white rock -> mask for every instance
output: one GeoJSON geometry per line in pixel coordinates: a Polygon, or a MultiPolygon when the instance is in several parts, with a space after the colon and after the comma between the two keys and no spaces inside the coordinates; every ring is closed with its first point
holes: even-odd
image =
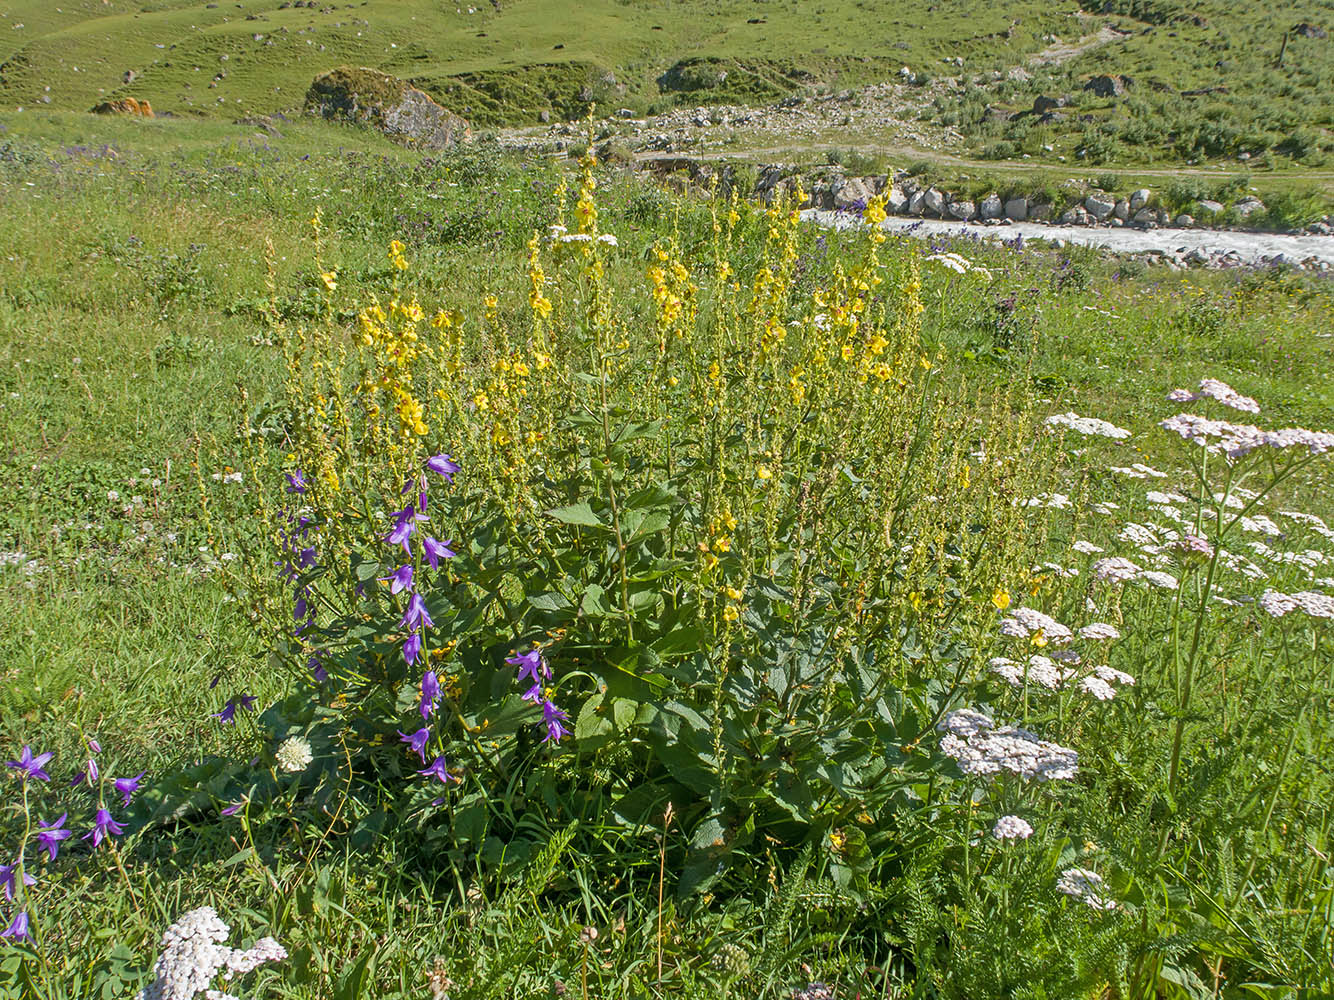
{"type": "Polygon", "coordinates": [[[1015,221],[1025,221],[1029,213],[1028,202],[1026,198],[1022,197],[1018,197],[1007,200],[1004,206],[1004,213],[1006,217],[1015,221]]]}
{"type": "Polygon", "coordinates": [[[967,200],[951,201],[948,207],[949,214],[958,219],[965,221],[975,218],[977,215],[977,210],[976,205],[971,201],[967,200]]]}
{"type": "Polygon", "coordinates": [[[999,219],[1004,213],[1004,207],[1002,202],[998,195],[993,193],[986,196],[981,202],[978,208],[979,214],[983,220],[990,220],[999,219]]]}
{"type": "Polygon", "coordinates": [[[924,209],[942,217],[945,213],[945,197],[943,193],[933,187],[928,189],[924,194],[924,209]]]}
{"type": "Polygon", "coordinates": [[[1221,203],[1210,200],[1203,200],[1198,203],[1198,210],[1203,214],[1219,214],[1224,211],[1224,207],[1221,203]]]}
{"type": "Polygon", "coordinates": [[[1091,194],[1085,199],[1084,207],[1091,216],[1100,221],[1106,219],[1115,210],[1115,201],[1104,195],[1091,194]]]}
{"type": "Polygon", "coordinates": [[[1150,189],[1137,189],[1130,197],[1130,208],[1133,213],[1137,213],[1146,206],[1152,197],[1152,193],[1150,189]]]}
{"type": "Polygon", "coordinates": [[[1115,218],[1121,221],[1127,221],[1130,217],[1130,207],[1129,202],[1125,199],[1119,199],[1115,204],[1113,211],[1115,218]]]}

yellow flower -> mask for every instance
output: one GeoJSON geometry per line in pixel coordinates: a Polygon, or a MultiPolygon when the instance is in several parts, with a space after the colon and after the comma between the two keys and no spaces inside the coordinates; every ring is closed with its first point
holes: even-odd
{"type": "Polygon", "coordinates": [[[760,465],[756,471],[757,478],[761,480],[769,480],[772,476],[772,472],[768,466],[760,465]]]}
{"type": "Polygon", "coordinates": [[[739,616],[738,608],[734,605],[729,604],[725,608],[723,614],[724,619],[728,622],[734,622],[738,620],[739,616]]]}
{"type": "Polygon", "coordinates": [[[724,591],[730,599],[734,601],[740,601],[742,596],[741,591],[731,586],[727,586],[724,591]]]}
{"type": "Polygon", "coordinates": [[[1047,646],[1048,642],[1042,630],[1040,629],[1034,632],[1030,638],[1031,645],[1037,648],[1042,648],[1047,646]]]}
{"type": "Polygon", "coordinates": [[[730,551],[730,539],[721,536],[714,541],[713,547],[716,551],[726,553],[730,551]]]}
{"type": "Polygon", "coordinates": [[[920,612],[923,605],[923,594],[918,591],[914,591],[909,594],[909,601],[914,610],[920,612]]]}
{"type": "Polygon", "coordinates": [[[1011,605],[1011,597],[1007,591],[998,587],[993,592],[991,599],[994,606],[1001,611],[1005,610],[1011,605]]]}
{"type": "Polygon", "coordinates": [[[331,292],[337,288],[336,271],[321,272],[322,280],[327,290],[331,292]]]}

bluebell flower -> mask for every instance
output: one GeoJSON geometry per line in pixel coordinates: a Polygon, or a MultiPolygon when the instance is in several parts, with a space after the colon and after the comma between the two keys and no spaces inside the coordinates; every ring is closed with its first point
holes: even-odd
{"type": "Polygon", "coordinates": [[[391,594],[398,594],[403,590],[412,588],[413,576],[413,568],[411,564],[406,564],[396,569],[390,576],[379,580],[390,584],[391,594]]]}
{"type": "Polygon", "coordinates": [[[72,836],[72,832],[64,827],[64,823],[67,817],[67,813],[64,813],[53,823],[38,828],[36,836],[40,848],[48,851],[48,861],[55,861],[60,843],[72,836]]]}
{"type": "Polygon", "coordinates": [[[81,839],[93,838],[93,847],[99,846],[103,839],[111,836],[123,834],[123,825],[114,820],[108,810],[103,807],[98,809],[95,814],[93,829],[84,835],[81,839]]]}
{"type": "MultiPolygon", "coordinates": [[[[12,901],[16,891],[16,882],[19,865],[0,865],[0,890],[3,894],[6,901],[12,901]]],[[[22,882],[26,886],[36,885],[36,879],[24,871],[22,882]]]]}
{"type": "Polygon", "coordinates": [[[29,746],[24,745],[19,759],[8,761],[7,766],[22,772],[24,781],[31,779],[50,781],[50,776],[43,768],[54,756],[53,752],[45,752],[34,756],[29,746]]]}
{"type": "Polygon", "coordinates": [[[425,557],[431,566],[432,570],[438,570],[440,558],[448,559],[456,557],[456,553],[451,547],[451,540],[441,542],[429,536],[423,536],[423,549],[425,557]]]}
{"type": "Polygon", "coordinates": [[[429,766],[416,773],[426,776],[433,776],[442,783],[460,780],[447,771],[447,761],[444,755],[437,755],[429,766]]]}
{"type": "Polygon", "coordinates": [[[302,495],[306,493],[309,485],[305,479],[302,470],[298,469],[291,473],[286,474],[288,485],[286,488],[286,493],[302,495]]]}
{"type": "Polygon", "coordinates": [[[423,727],[411,734],[406,734],[400,731],[401,742],[408,743],[413,751],[418,753],[423,763],[425,763],[425,749],[431,737],[429,727],[423,727]]]}
{"type": "Polygon", "coordinates": [[[424,601],[418,593],[414,592],[411,596],[406,609],[400,621],[401,626],[410,631],[414,631],[421,627],[433,627],[434,623],[430,616],[424,601]]]}
{"type": "Polygon", "coordinates": [[[419,706],[420,713],[425,721],[433,711],[441,693],[441,689],[436,674],[428,669],[423,675],[421,682],[421,696],[419,706]]]}
{"type": "Polygon", "coordinates": [[[428,459],[426,463],[427,468],[443,477],[446,481],[452,484],[454,474],[460,471],[461,467],[458,463],[454,462],[449,454],[439,454],[428,459]]]}
{"type": "Polygon", "coordinates": [[[122,795],[123,799],[123,807],[128,807],[133,793],[138,790],[141,779],[145,776],[146,772],[142,772],[133,778],[119,778],[114,780],[113,785],[114,789],[122,795]]]}
{"type": "Polygon", "coordinates": [[[405,640],[403,646],[403,655],[406,663],[409,667],[414,663],[422,648],[422,640],[419,633],[414,632],[409,634],[405,640]]]}
{"type": "Polygon", "coordinates": [[[543,701],[543,714],[547,732],[543,742],[553,741],[558,742],[569,732],[561,723],[568,720],[568,715],[554,704],[550,699],[543,701]]]}
{"type": "Polygon", "coordinates": [[[16,941],[32,940],[29,931],[29,921],[26,911],[20,911],[15,917],[10,926],[0,933],[0,938],[10,938],[16,941]]]}

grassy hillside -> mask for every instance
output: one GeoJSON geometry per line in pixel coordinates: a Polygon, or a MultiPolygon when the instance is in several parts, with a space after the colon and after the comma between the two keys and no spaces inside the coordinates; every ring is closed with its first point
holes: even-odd
{"type": "Polygon", "coordinates": [[[83,110],[110,96],[147,97],[159,111],[224,117],[297,108],[313,75],[340,63],[374,66],[415,81],[479,123],[535,121],[539,111],[584,98],[645,104],[674,96],[656,81],[677,62],[695,60],[667,86],[686,86],[688,99],[771,97],[804,81],[846,86],[884,78],[906,65],[929,69],[945,57],[961,55],[978,68],[1010,64],[1043,47],[1043,34],[1065,31],[1077,5],[1026,0],[999,8],[974,2],[950,4],[944,10],[920,0],[894,5],[836,0],[827,3],[690,0],[590,0],[586,2],[515,0],[471,5],[418,0],[373,0],[315,8],[262,0],[219,3],[179,0],[73,0],[57,9],[46,0],[19,0],[0,12],[0,106],[30,106],[48,100],[52,108],[83,110]]]}

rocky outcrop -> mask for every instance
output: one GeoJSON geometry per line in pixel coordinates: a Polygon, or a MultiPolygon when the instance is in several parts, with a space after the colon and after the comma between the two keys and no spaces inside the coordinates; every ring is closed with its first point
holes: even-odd
{"type": "Polygon", "coordinates": [[[155,118],[154,112],[149,101],[126,97],[102,102],[91,109],[93,113],[98,114],[135,116],[146,118],[155,118]]]}
{"type": "Polygon", "coordinates": [[[374,69],[341,67],[317,76],[306,94],[306,110],[328,119],[339,119],[376,128],[393,138],[417,147],[434,150],[446,149],[471,139],[471,128],[466,120],[442,107],[426,93],[410,86],[404,81],[374,69]]]}
{"type": "Polygon", "coordinates": [[[1091,216],[1099,221],[1105,220],[1114,212],[1116,204],[1115,200],[1107,196],[1099,194],[1091,194],[1085,199],[1084,207],[1091,216]]]}
{"type": "Polygon", "coordinates": [[[1133,86],[1133,79],[1122,75],[1104,75],[1093,76],[1084,86],[1084,90],[1090,92],[1099,97],[1118,97],[1122,95],[1133,86]]]}

